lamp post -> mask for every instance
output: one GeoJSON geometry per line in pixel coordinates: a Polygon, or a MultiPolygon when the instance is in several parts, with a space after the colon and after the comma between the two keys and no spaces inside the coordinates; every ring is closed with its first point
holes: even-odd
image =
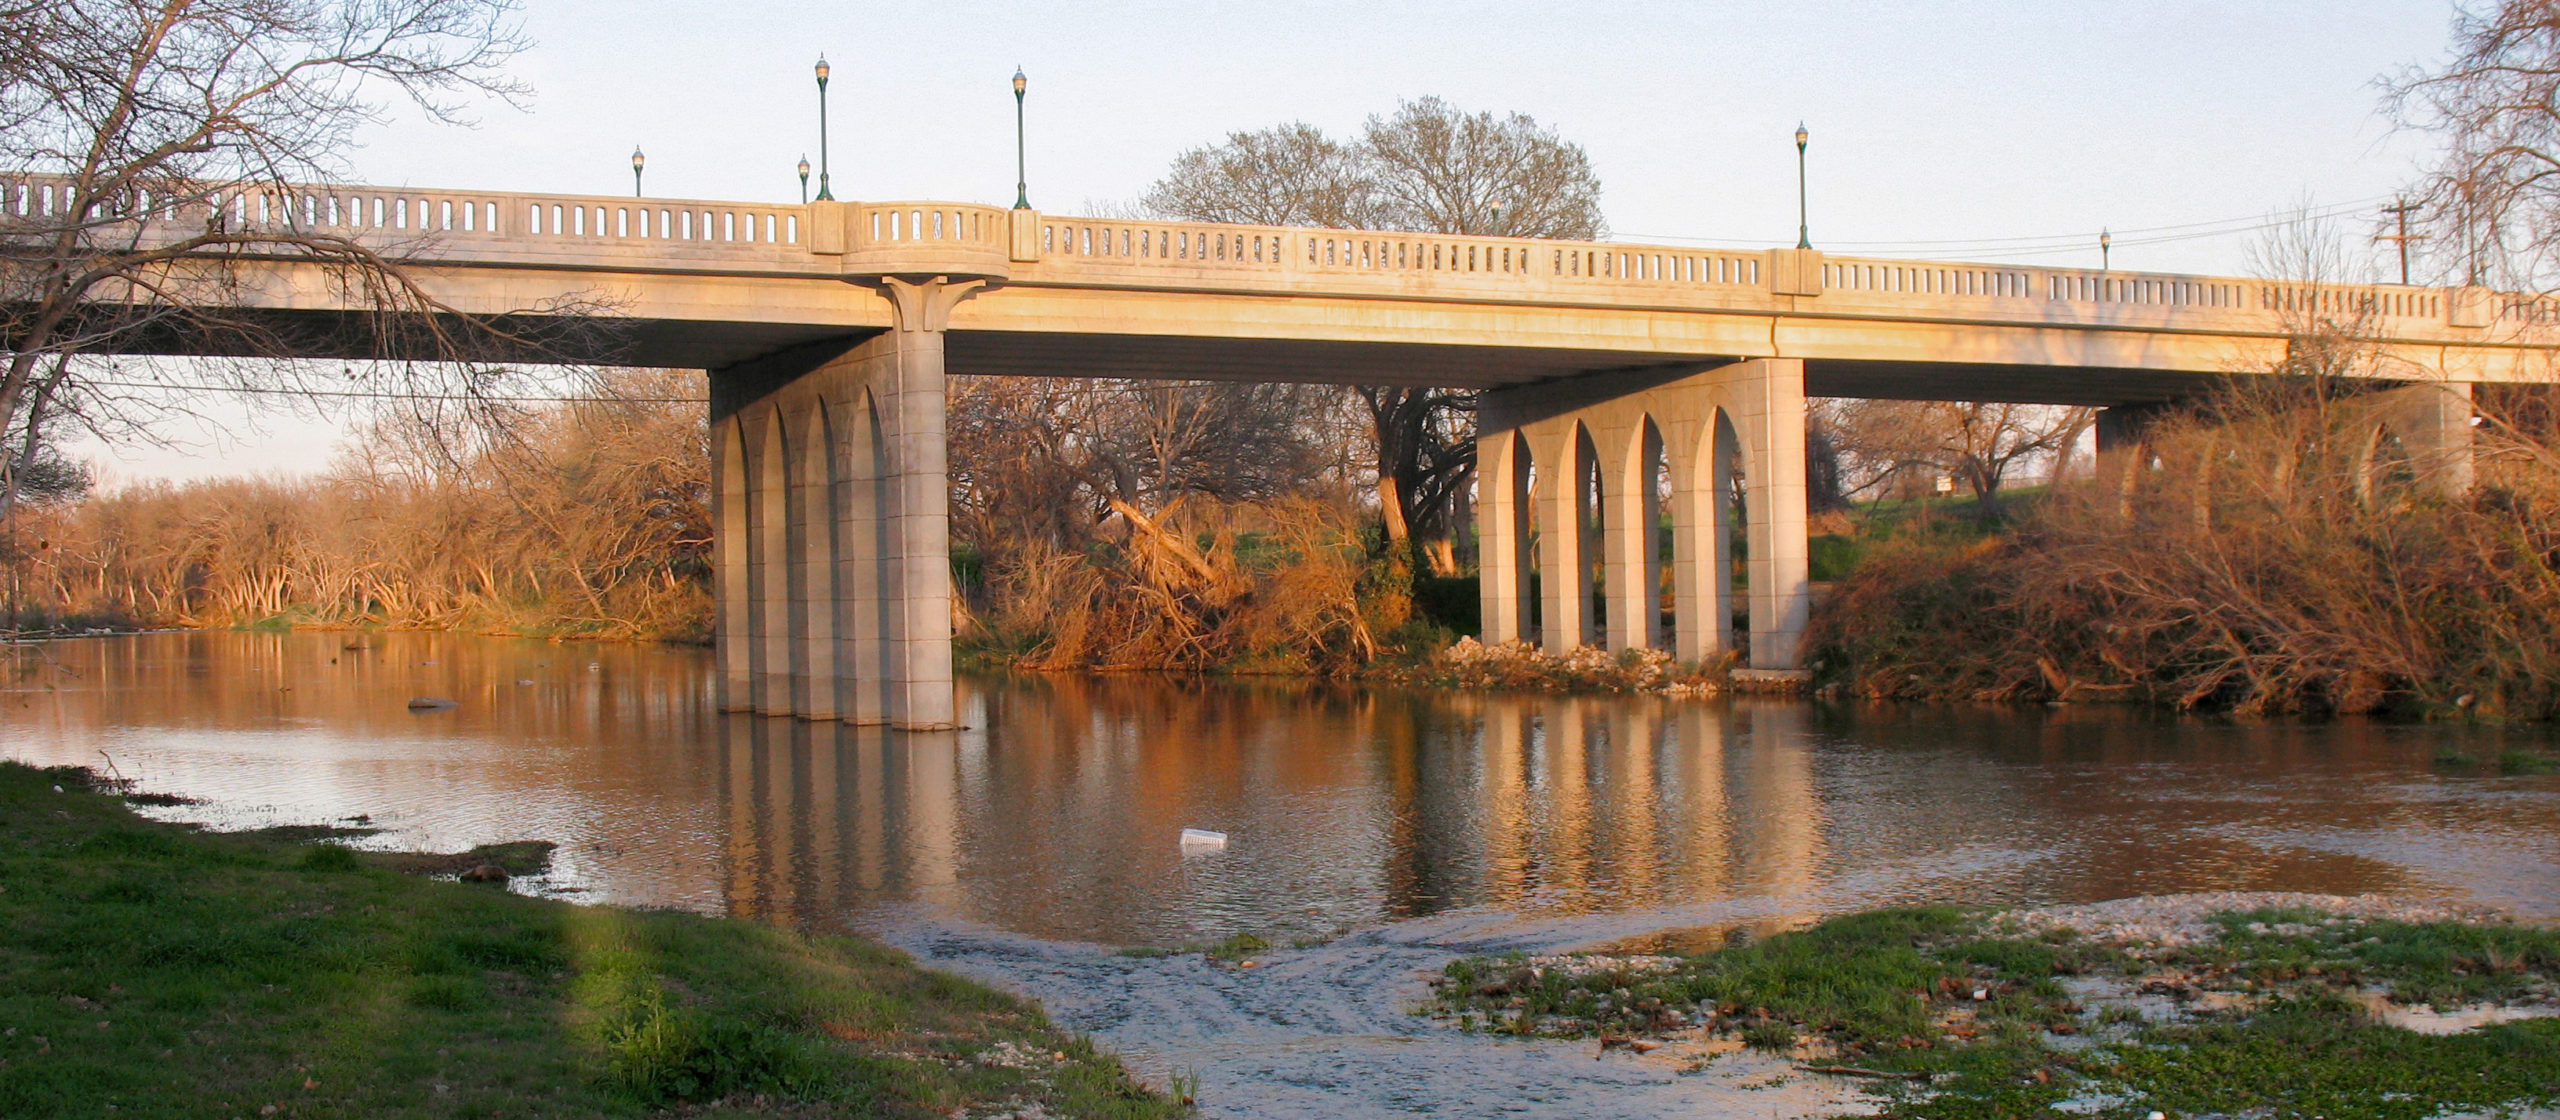
{"type": "Polygon", "coordinates": [[[1809,139],[1809,132],[1801,122],[1795,133],[1795,140],[1799,156],[1799,201],[1800,221],[1798,250],[1812,249],[1809,238],[1809,225],[1806,186],[1806,151],[1809,139]]]}
{"type": "Polygon", "coordinates": [[[1024,133],[1024,103],[1027,81],[1020,66],[1012,78],[1012,88],[1017,104],[1017,194],[1016,209],[1028,209],[1024,133]]]}
{"type": "Polygon", "coordinates": [[[822,54],[813,68],[820,97],[820,138],[819,187],[816,198],[821,201],[832,201],[834,197],[831,192],[828,170],[828,154],[826,92],[831,69],[822,54]]]}
{"type": "Polygon", "coordinates": [[[634,175],[634,195],[639,198],[642,194],[642,176],[645,163],[645,155],[636,144],[631,159],[632,168],[634,175]]]}
{"type": "Polygon", "coordinates": [[[2098,240],[2102,255],[2101,272],[2108,271],[2110,262],[2111,242],[2111,234],[2103,229],[2098,240]]]}
{"type": "Polygon", "coordinates": [[[804,155],[797,164],[797,173],[800,187],[801,201],[804,204],[808,202],[808,182],[811,169],[811,165],[804,155]]]}

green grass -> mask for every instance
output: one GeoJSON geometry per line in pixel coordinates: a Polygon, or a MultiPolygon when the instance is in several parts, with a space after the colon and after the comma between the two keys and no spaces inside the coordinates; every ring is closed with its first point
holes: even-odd
{"type": "MultiPolygon", "coordinates": [[[[648,1116],[681,1104],[689,1115],[943,1116],[1038,1104],[1055,1116],[1178,1116],[1182,1108],[1133,1084],[1114,1059],[1049,1026],[1035,1007],[857,939],[806,936],[745,922],[563,903],[392,871],[398,860],[315,841],[316,829],[221,835],[143,820],[84,772],[0,764],[0,1092],[0,1116],[235,1117],[648,1116]]],[[[467,858],[528,868],[541,852],[500,845],[467,858]]],[[[450,870],[450,859],[406,861],[420,870],[450,870]]]]}
{"type": "Polygon", "coordinates": [[[1943,907],[1852,914],[1808,929],[1679,957],[1668,972],[1616,966],[1581,973],[1516,957],[1464,959],[1450,965],[1427,1012],[1455,1019],[1462,1029],[1556,1037],[1671,1033],[1700,1024],[1752,1047],[1780,1052],[1816,1039],[1834,1062],[1880,1071],[1929,1075],[1925,1082],[1875,1081],[1888,1116],[1946,1118],[2036,1117],[2077,1096],[2103,1117],[2242,1115],[2257,1117],[2426,1117],[2447,1109],[2486,1110],[2560,1102],[2560,1019],[2517,1021],[2450,1036],[2428,1036],[2376,1022],[2350,994],[2380,988],[2399,1002],[2449,1007],[2484,1001],[2527,1001],[2560,996],[2560,931],[2520,926],[2370,922],[2278,910],[2217,916],[2218,940],[2178,949],[2100,945],[2063,933],[2029,936],[1989,929],[1977,913],[1943,907]],[[2147,1020],[2127,998],[2084,1006],[2064,984],[2076,976],[2103,980],[2121,994],[2161,981],[2248,998],[2234,1009],[2147,1020]]]}

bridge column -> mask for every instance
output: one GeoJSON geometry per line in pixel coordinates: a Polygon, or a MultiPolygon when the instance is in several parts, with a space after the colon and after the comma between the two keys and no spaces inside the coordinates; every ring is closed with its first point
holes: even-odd
{"type": "Polygon", "coordinates": [[[787,523],[791,713],[805,719],[835,719],[838,714],[835,625],[838,599],[835,588],[837,534],[834,493],[840,473],[827,402],[821,398],[788,421],[791,434],[787,523]]]}
{"type": "Polygon", "coordinates": [[[943,341],[951,307],[984,287],[985,281],[886,277],[868,280],[893,306],[893,328],[856,344],[821,344],[713,373],[717,613],[722,705],[772,713],[928,730],[955,726],[943,341]]]}
{"type": "Polygon", "coordinates": [[[793,647],[790,638],[789,548],[786,448],[778,409],[760,410],[747,425],[748,504],[747,509],[750,661],[753,681],[752,709],[761,714],[786,715],[792,712],[793,647]]]}
{"type": "Polygon", "coordinates": [[[2398,439],[2421,483],[2455,498],[2469,492],[2475,477],[2473,385],[2463,382],[2414,385],[2380,393],[2383,425],[2398,439]]]}
{"type": "Polygon", "coordinates": [[[2099,411],[2093,424],[2095,449],[2095,480],[2102,489],[2127,496],[2121,501],[2128,501],[2131,488],[2148,461],[2148,430],[2164,409],[2154,403],[2110,406],[2099,411]]]}
{"type": "Polygon", "coordinates": [[[718,666],[716,703],[721,711],[753,710],[754,681],[750,617],[754,605],[749,593],[749,547],[747,482],[743,424],[735,415],[714,418],[711,433],[713,449],[714,609],[715,653],[718,666]]]}
{"type": "Polygon", "coordinates": [[[887,717],[892,726],[921,729],[956,726],[951,643],[952,586],[949,548],[945,365],[945,336],[952,307],[985,289],[986,279],[906,278],[891,276],[867,281],[892,304],[894,328],[856,348],[843,362],[869,385],[881,429],[880,448],[884,476],[877,490],[884,501],[874,531],[887,555],[881,569],[888,583],[882,614],[889,638],[884,648],[887,717]]]}
{"type": "Polygon", "coordinates": [[[1793,669],[1801,664],[1801,643],[1810,615],[1809,547],[1807,537],[1804,370],[1801,359],[1760,359],[1730,367],[1737,401],[1734,416],[1746,446],[1747,575],[1751,637],[1750,662],[1755,669],[1793,669]]]}
{"type": "Polygon", "coordinates": [[[1605,644],[1612,653],[1653,646],[1658,617],[1659,568],[1653,556],[1656,531],[1651,499],[1652,480],[1643,423],[1630,430],[1614,430],[1609,433],[1610,447],[1601,454],[1602,553],[1604,558],[1605,644]]]}
{"type": "Polygon", "coordinates": [[[1556,467],[1539,478],[1541,511],[1538,556],[1540,574],[1542,646],[1550,653],[1566,653],[1584,644],[1591,602],[1589,570],[1589,514],[1582,500],[1590,463],[1584,447],[1586,441],[1579,426],[1568,424],[1560,437],[1547,443],[1557,450],[1547,457],[1556,467]]]}
{"type": "Polygon", "coordinates": [[[1529,574],[1533,569],[1528,530],[1530,461],[1526,446],[1517,432],[1507,430],[1478,436],[1478,523],[1481,539],[1479,554],[1481,640],[1490,644],[1526,639],[1530,636],[1529,574]]]}

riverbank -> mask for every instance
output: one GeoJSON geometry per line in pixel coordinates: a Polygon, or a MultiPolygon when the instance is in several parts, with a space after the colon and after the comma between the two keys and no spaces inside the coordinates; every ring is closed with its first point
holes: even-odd
{"type": "Polygon", "coordinates": [[[642,1116],[677,1108],[697,1116],[1178,1116],[1182,1107],[1132,1082],[1117,1060],[1051,1025],[1036,1005],[913,964],[905,955],[858,938],[804,936],[750,922],[560,902],[395,870],[439,865],[327,843],[326,828],[215,834],[137,816],[117,787],[79,769],[0,764],[0,1013],[0,1116],[642,1116]]]}
{"type": "Polygon", "coordinates": [[[1697,1074],[1738,1057],[1784,1058],[1802,1075],[1860,1085],[1883,1117],[1963,1118],[2062,1113],[2116,1117],[2221,1115],[2409,1118],[2551,1106],[2560,1091],[2560,930],[2507,923],[2482,912],[2405,900],[2298,895],[2202,895],[1999,912],[1938,907],[1862,912],[1763,939],[1741,937],[1702,952],[1518,954],[1455,960],[1435,982],[1429,1013],[1466,1031],[1519,1038],[1587,1040],[1602,1057],[1614,1050],[1697,1074]]]}

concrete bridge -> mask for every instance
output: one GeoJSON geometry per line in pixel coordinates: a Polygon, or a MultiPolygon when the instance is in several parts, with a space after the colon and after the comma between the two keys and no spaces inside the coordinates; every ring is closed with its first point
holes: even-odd
{"type": "MultiPolygon", "coordinates": [[[[2550,380],[2554,304],[2477,288],[2327,285],[2233,278],[1838,257],[1804,249],[1767,251],[1077,218],[944,202],[747,203],[353,187],[246,190],[204,205],[133,207],[134,234],[146,242],[221,223],[350,234],[390,254],[447,304],[466,314],[538,316],[571,294],[608,303],[613,327],[554,359],[710,371],[722,703],[736,709],[928,728],[953,720],[944,383],[952,374],[1234,379],[1483,388],[1477,507],[1486,639],[1537,638],[1550,648],[1660,646],[1694,659],[1734,648],[1728,493],[1743,491],[1749,664],[1793,669],[1808,609],[1803,442],[1807,395],[2133,406],[2099,425],[2103,452],[2130,433],[2122,418],[2278,360],[2311,317],[2354,318],[2379,341],[2384,377],[2425,384],[2384,418],[2412,453],[2467,457],[2471,383],[2550,380]],[[1675,592],[1668,622],[1652,601],[1667,569],[1675,592]],[[1665,493],[1673,532],[1654,533],[1665,493]]],[[[234,298],[286,320],[309,319],[313,356],[373,357],[334,278],[313,266],[277,260],[234,298]]],[[[56,204],[57,183],[0,182],[0,207],[31,214],[56,204]]],[[[207,352],[207,339],[170,339],[168,352],[207,352]]]]}

